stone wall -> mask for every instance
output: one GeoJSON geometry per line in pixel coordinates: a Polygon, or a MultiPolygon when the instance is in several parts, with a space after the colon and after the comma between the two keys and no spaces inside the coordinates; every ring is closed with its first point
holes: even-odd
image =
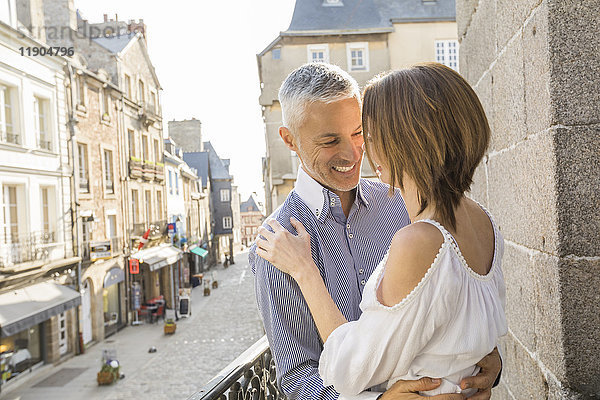
{"type": "Polygon", "coordinates": [[[200,152],[204,151],[203,146],[201,128],[201,121],[193,118],[190,120],[185,120],[179,121],[173,120],[168,122],[168,133],[183,150],[185,152],[200,152]]]}
{"type": "Polygon", "coordinates": [[[596,0],[457,0],[457,23],[460,46],[460,71],[476,90],[487,113],[493,134],[488,153],[476,174],[472,195],[488,207],[495,216],[505,239],[504,270],[507,287],[507,314],[510,332],[501,342],[504,364],[501,386],[494,391],[494,399],[547,399],[595,398],[600,396],[600,196],[600,54],[599,50],[600,11],[596,0]]]}

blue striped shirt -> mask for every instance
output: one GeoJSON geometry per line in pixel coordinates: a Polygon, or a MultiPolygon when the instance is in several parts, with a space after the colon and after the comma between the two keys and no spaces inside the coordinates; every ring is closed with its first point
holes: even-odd
{"type": "MultiPolygon", "coordinates": [[[[395,232],[409,223],[409,217],[399,191],[390,198],[388,186],[382,183],[361,179],[348,218],[343,213],[339,197],[319,184],[300,168],[295,188],[281,207],[272,214],[287,230],[296,233],[290,222],[291,215],[301,221],[311,237],[312,255],[330,294],[343,315],[350,321],[357,320],[361,313],[359,307],[365,283],[387,251],[395,232]]],[[[318,372],[318,363],[322,347],[322,342],[307,305],[298,286],[290,276],[279,271],[271,264],[257,255],[253,245],[249,254],[249,260],[255,275],[255,286],[257,301],[276,366],[279,386],[289,399],[337,399],[339,395],[332,387],[324,387],[318,372]]]]}

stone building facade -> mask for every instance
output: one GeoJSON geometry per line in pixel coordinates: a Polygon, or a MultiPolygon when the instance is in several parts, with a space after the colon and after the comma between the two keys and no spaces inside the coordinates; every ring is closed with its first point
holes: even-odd
{"type": "Polygon", "coordinates": [[[507,314],[510,332],[501,342],[504,363],[500,387],[494,390],[494,399],[591,399],[600,396],[600,272],[600,151],[600,55],[599,51],[600,13],[596,0],[532,0],[513,2],[497,0],[457,0],[457,17],[461,72],[474,87],[484,106],[493,132],[489,152],[477,171],[472,195],[493,212],[505,238],[504,271],[507,287],[507,314]]]}
{"type": "MultiPolygon", "coordinates": [[[[326,1],[308,0],[297,0],[290,27],[283,32],[257,56],[258,68],[261,85],[261,95],[259,99],[265,123],[266,155],[263,160],[263,179],[265,186],[266,213],[270,213],[281,205],[294,186],[299,162],[297,156],[287,148],[279,136],[278,129],[282,125],[281,110],[278,100],[278,90],[285,77],[294,69],[307,62],[317,61],[335,64],[348,71],[362,87],[367,81],[380,72],[407,66],[417,62],[437,60],[456,69],[458,60],[454,0],[423,1],[419,0],[330,0],[326,1]]],[[[368,164],[364,162],[362,168],[362,177],[375,177],[368,164]]]]}
{"type": "Polygon", "coordinates": [[[241,226],[242,245],[249,247],[255,241],[258,231],[258,229],[262,224],[265,218],[255,194],[253,194],[245,201],[240,204],[241,226]]]}

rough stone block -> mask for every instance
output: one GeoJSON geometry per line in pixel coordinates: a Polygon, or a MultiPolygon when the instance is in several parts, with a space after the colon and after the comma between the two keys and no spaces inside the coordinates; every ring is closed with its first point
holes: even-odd
{"type": "Polygon", "coordinates": [[[536,327],[534,323],[536,311],[536,281],[530,278],[534,274],[535,268],[531,259],[530,255],[517,247],[506,242],[502,266],[504,274],[506,286],[506,314],[508,324],[512,332],[530,352],[536,352],[536,327]]]}
{"type": "Polygon", "coordinates": [[[598,0],[561,0],[563,1],[548,1],[550,62],[552,66],[552,74],[550,84],[550,90],[552,94],[553,110],[559,123],[565,125],[578,125],[600,123],[600,111],[598,107],[600,103],[600,53],[598,49],[598,32],[600,32],[600,19],[598,15],[598,0]]]}
{"type": "Polygon", "coordinates": [[[509,45],[504,53],[498,57],[497,63],[492,71],[493,75],[492,84],[494,115],[493,131],[490,149],[497,150],[503,149],[525,138],[526,134],[525,119],[525,101],[522,40],[516,40],[509,45]]]}
{"type": "Polygon", "coordinates": [[[495,19],[497,35],[497,47],[499,51],[506,46],[507,42],[519,31],[534,8],[538,6],[542,0],[521,0],[517,1],[511,0],[496,0],[496,14],[497,18],[495,19]]]}
{"type": "Polygon", "coordinates": [[[473,88],[479,99],[484,109],[490,128],[494,127],[494,108],[493,85],[492,83],[494,79],[492,72],[489,72],[473,88]]]}
{"type": "Polygon", "coordinates": [[[554,134],[557,165],[556,171],[558,198],[557,204],[559,228],[561,240],[560,255],[595,256],[600,256],[600,173],[600,125],[565,128],[557,128],[554,134]]]}
{"type": "Polygon", "coordinates": [[[516,400],[547,399],[548,385],[542,372],[537,364],[521,346],[511,335],[507,335],[502,339],[505,351],[503,361],[502,379],[506,382],[516,400]]]}
{"type": "Polygon", "coordinates": [[[476,10],[473,16],[466,36],[462,39],[459,57],[460,57],[460,71],[471,84],[475,84],[489,67],[496,57],[497,52],[496,47],[496,33],[494,21],[495,17],[495,0],[480,0],[476,10]]]}
{"type": "Polygon", "coordinates": [[[600,290],[600,259],[591,260],[587,259],[571,260],[561,259],[560,265],[561,277],[561,294],[564,340],[565,358],[568,385],[570,389],[587,396],[597,395],[600,391],[600,338],[600,290]]]}
{"type": "Polygon", "coordinates": [[[527,134],[534,134],[549,128],[552,124],[551,99],[549,86],[550,78],[550,60],[548,51],[548,27],[546,2],[535,9],[531,18],[523,28],[523,41],[525,101],[525,113],[527,134]]]}
{"type": "Polygon", "coordinates": [[[556,254],[559,245],[558,236],[555,184],[554,178],[555,164],[552,135],[546,132],[529,139],[510,149],[496,154],[490,154],[488,170],[488,181],[489,207],[502,231],[506,239],[533,249],[556,254]]]}
{"type": "Polygon", "coordinates": [[[479,0],[456,0],[456,16],[458,36],[460,38],[464,37],[468,29],[478,4],[479,0]]]}
{"type": "Polygon", "coordinates": [[[549,371],[560,380],[565,380],[565,366],[563,346],[563,328],[561,318],[561,303],[560,296],[561,284],[558,264],[560,258],[536,251],[532,257],[533,268],[530,273],[536,288],[535,297],[535,317],[531,324],[535,326],[535,337],[536,345],[535,350],[540,360],[549,371]]]}
{"type": "Polygon", "coordinates": [[[486,171],[486,160],[485,158],[476,170],[473,178],[473,182],[470,193],[470,197],[474,199],[488,208],[487,184],[486,171]]]}
{"type": "Polygon", "coordinates": [[[496,388],[492,389],[492,393],[491,400],[513,400],[515,399],[509,391],[507,387],[504,383],[500,383],[496,388]]]}

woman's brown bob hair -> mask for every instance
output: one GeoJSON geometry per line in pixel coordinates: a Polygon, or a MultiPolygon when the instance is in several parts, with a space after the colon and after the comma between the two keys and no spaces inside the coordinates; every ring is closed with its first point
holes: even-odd
{"type": "Polygon", "coordinates": [[[420,203],[419,215],[430,203],[436,207],[436,217],[456,230],[455,210],[464,194],[470,189],[474,172],[484,155],[489,142],[490,130],[482,105],[469,84],[454,70],[438,63],[423,63],[407,69],[389,72],[376,77],[367,84],[363,98],[363,126],[368,136],[366,143],[367,154],[372,167],[376,168],[373,154],[390,170],[391,192],[395,186],[403,188],[403,173],[415,181],[420,203]]]}

